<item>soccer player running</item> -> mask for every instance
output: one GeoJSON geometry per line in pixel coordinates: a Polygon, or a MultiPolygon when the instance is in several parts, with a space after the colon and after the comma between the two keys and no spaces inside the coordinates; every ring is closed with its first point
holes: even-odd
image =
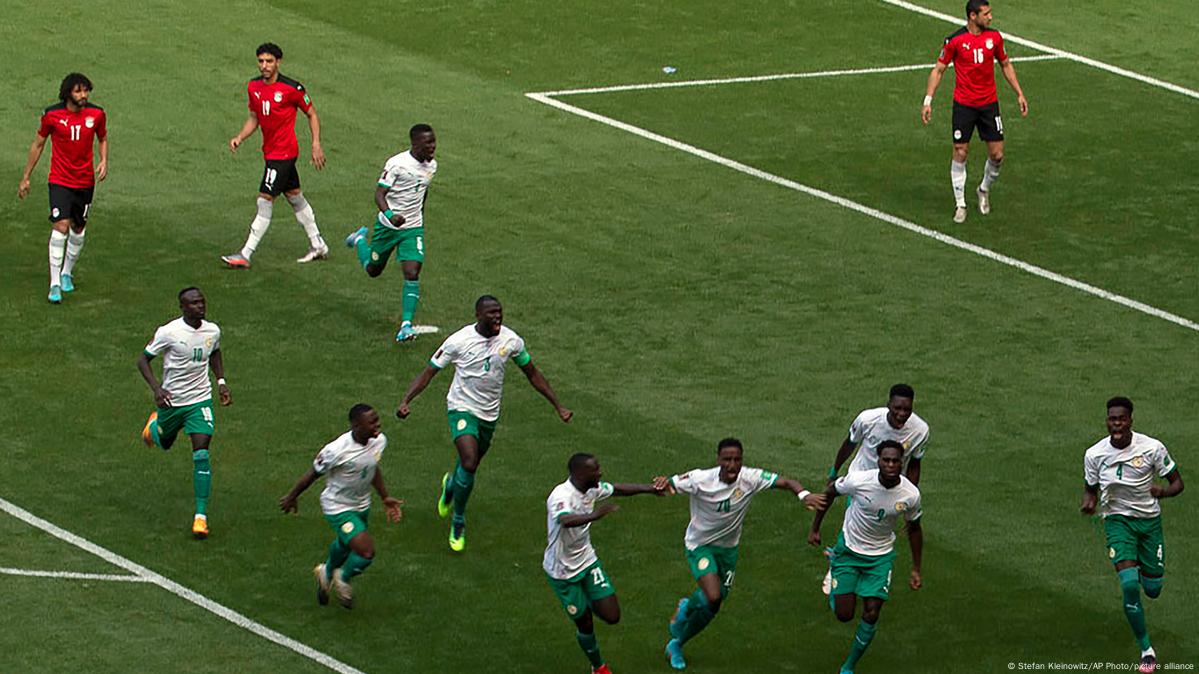
{"type": "Polygon", "coordinates": [[[570,422],[574,412],[560,404],[549,382],[532,361],[522,338],[503,324],[503,310],[498,298],[484,294],[475,303],[476,322],[466,326],[449,336],[434,354],[425,368],[411,383],[395,412],[400,420],[409,417],[411,403],[443,368],[454,364],[455,374],[447,395],[448,421],[459,459],[452,472],[443,475],[441,493],[438,500],[438,513],[443,518],[453,513],[448,541],[452,552],[462,552],[465,548],[466,506],[475,482],[475,474],[490,445],[498,422],[506,363],[510,359],[518,365],[533,387],[551,403],[562,422],[570,422]]]}
{"type": "Polygon", "coordinates": [[[219,327],[206,319],[206,300],[199,288],[189,287],[180,291],[179,300],[182,316],[158,328],[138,359],[137,366],[153,394],[156,410],[151,413],[142,431],[142,439],[147,447],[158,446],[165,450],[172,446],[181,430],[189,435],[192,447],[195,512],[192,528],[193,536],[205,539],[209,533],[207,507],[211,489],[211,469],[209,449],[215,427],[209,369],[216,375],[220,404],[225,407],[231,404],[231,392],[225,381],[219,327]],[[163,354],[163,378],[160,385],[150,365],[150,360],[163,354]]]}
{"type": "MultiPolygon", "coordinates": [[[[878,447],[878,468],[873,470],[851,471],[827,487],[825,495],[831,501],[841,494],[851,498],[832,558],[832,591],[830,603],[839,622],[848,622],[853,620],[858,596],[863,599],[862,614],[847,658],[840,668],[841,674],[851,674],[874,637],[883,603],[888,599],[894,558],[895,524],[901,516],[906,521],[912,559],[909,587],[913,590],[921,589],[922,581],[920,571],[922,559],[921,497],[918,488],[902,473],[904,447],[896,440],[886,440],[878,447]]],[[[827,509],[816,513],[808,537],[809,545],[821,545],[820,527],[827,509]]]]}
{"type": "Polygon", "coordinates": [[[673,491],[689,494],[690,519],[684,539],[687,561],[699,588],[692,594],[680,600],[669,626],[670,639],[664,649],[673,669],[686,669],[683,646],[698,634],[714,619],[733,584],[743,523],[753,495],[770,488],[791,490],[810,509],[825,508],[826,496],[806,491],[799,482],[759,468],[743,468],[743,445],[737,438],[725,438],[717,444],[718,466],[706,469],[696,469],[672,476],[668,482],[673,491]]]}
{"type": "Polygon", "coordinates": [[[640,494],[664,495],[670,487],[666,477],[655,477],[652,484],[614,484],[601,481],[602,473],[596,456],[585,453],[575,453],[568,461],[569,478],[554,488],[547,499],[547,545],[543,559],[543,567],[550,585],[569,617],[577,627],[577,641],[590,662],[593,674],[612,674],[600,654],[594,630],[593,614],[609,624],[616,624],[620,618],[620,609],[615,590],[591,543],[589,532],[591,523],[617,510],[617,504],[605,503],[596,507],[596,503],[613,496],[630,496],[640,494]]]}
{"type": "Polygon", "coordinates": [[[930,123],[932,118],[932,99],[949,64],[953,64],[956,70],[952,121],[953,133],[953,147],[950,176],[956,205],[953,221],[960,224],[966,220],[965,188],[967,180],[966,158],[973,131],[977,126],[980,138],[987,144],[988,157],[977,193],[979,212],[986,216],[990,211],[990,189],[998,177],[1004,158],[1004,136],[994,75],[994,64],[997,59],[1004,77],[1016,94],[1021,115],[1027,116],[1028,104],[1017,78],[1014,67],[1005,50],[1002,36],[991,28],[992,14],[989,3],[984,0],[969,0],[966,4],[967,25],[948,37],[929,76],[921,113],[924,124],[930,123]]]}
{"type": "Polygon", "coordinates": [[[1140,672],[1154,672],[1157,666],[1156,654],[1151,645],[1140,596],[1142,587],[1148,598],[1157,598],[1162,591],[1164,576],[1164,540],[1161,523],[1160,499],[1177,496],[1183,491],[1184,485],[1176,464],[1161,441],[1132,430],[1133,402],[1126,397],[1118,396],[1107,400],[1107,436],[1086,450],[1084,460],[1085,487],[1080,510],[1085,515],[1092,515],[1098,510],[1102,514],[1109,559],[1114,565],[1121,589],[1124,611],[1141,652],[1140,672]],[[1167,485],[1155,484],[1155,477],[1165,478],[1167,485]]]}
{"type": "Polygon", "coordinates": [[[96,182],[106,179],[108,160],[108,144],[104,109],[88,101],[93,84],[84,74],[70,73],[60,83],[59,102],[45,109],[35,138],[29,150],[27,162],[18,186],[18,198],[23,199],[30,193],[30,177],[44,150],[46,139],[51,138],[52,150],[48,183],[51,230],[48,247],[49,257],[49,303],[61,304],[63,294],[74,291],[73,271],[85,241],[85,231],[96,182]],[[97,143],[101,160],[95,166],[93,148],[97,143]]]}
{"type": "Polygon", "coordinates": [[[311,467],[278,502],[284,513],[298,513],[297,498],[322,475],[326,475],[326,484],[320,496],[321,510],[336,536],[329,547],[326,560],[313,569],[317,585],[317,600],[320,605],[327,605],[331,587],[336,594],[341,605],[348,609],[353,608],[352,578],[364,572],[371,564],[375,556],[374,541],[367,530],[371,501],[371,488],[378,492],[390,522],[399,522],[402,518],[402,500],[390,496],[384,482],[383,474],[378,465],[387,444],[387,437],[381,433],[381,420],[375,409],[362,402],[351,407],[349,412],[350,430],[325,445],[316,456],[311,467]]]}
{"type": "Polygon", "coordinates": [[[277,44],[265,43],[256,48],[257,62],[261,77],[250,80],[247,85],[249,114],[241,130],[229,142],[230,151],[234,152],[256,129],[261,128],[263,140],[262,148],[265,165],[257,199],[257,213],[251,224],[247,239],[241,251],[220,258],[228,267],[249,269],[251,257],[270,225],[274,199],[282,192],[293,209],[297,220],[309,238],[310,250],[296,261],[304,263],[327,258],[328,248],[320,233],[312,208],[302,192],[296,164],[299,152],[295,128],[296,109],[300,110],[306,115],[312,138],[311,162],[318,171],[324,167],[326,158],[320,143],[320,122],[304,85],[279,73],[283,52],[277,44]]]}
{"type": "Polygon", "coordinates": [[[407,341],[416,337],[412,322],[420,297],[419,276],[424,259],[423,210],[429,186],[438,168],[435,158],[436,139],[433,129],[428,124],[416,124],[409,130],[411,148],[389,158],[377,183],[373,199],[379,211],[368,240],[368,228],[364,225],[344,239],[347,246],[356,249],[359,262],[370,277],[377,277],[382,273],[393,250],[405,277],[402,293],[402,321],[395,341],[407,341]]]}

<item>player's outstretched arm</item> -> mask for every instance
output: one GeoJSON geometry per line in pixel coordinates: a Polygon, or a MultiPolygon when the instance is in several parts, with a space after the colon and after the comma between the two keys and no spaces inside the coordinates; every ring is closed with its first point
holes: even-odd
{"type": "Polygon", "coordinates": [[[403,398],[398,406],[395,414],[398,418],[403,419],[407,418],[410,413],[409,405],[428,385],[441,369],[432,366],[428,364],[423,371],[413,380],[403,398]]]}
{"type": "Polygon", "coordinates": [[[847,436],[839,448],[835,456],[834,464],[829,473],[827,482],[831,484],[836,479],[840,469],[853,453],[857,446],[851,439],[847,436]]]}
{"type": "Polygon", "coordinates": [[[150,363],[150,357],[144,352],[139,355],[137,363],[139,371],[150,388],[154,398],[156,406],[162,408],[168,407],[170,403],[171,394],[163,389],[153,372],[150,363]]]}
{"type": "Polygon", "coordinates": [[[1097,506],[1099,485],[1084,484],[1084,492],[1080,507],[1080,512],[1084,515],[1093,515],[1097,506]]]}
{"type": "Polygon", "coordinates": [[[573,412],[560,404],[549,382],[531,360],[520,367],[528,379],[531,385],[549,401],[562,421],[568,423],[573,416],[573,412]]]}
{"type": "Polygon", "coordinates": [[[326,157],[320,142],[320,125],[318,116],[314,107],[310,107],[304,111],[307,117],[312,138],[311,162],[317,170],[322,170],[326,162],[326,157]]]}
{"type": "Polygon", "coordinates": [[[317,479],[318,475],[313,468],[309,468],[309,470],[299,478],[297,482],[289,492],[279,500],[279,506],[284,513],[294,513],[298,512],[297,498],[317,479]]]}
{"type": "Polygon", "coordinates": [[[937,61],[929,75],[926,86],[926,93],[922,103],[921,116],[923,123],[927,125],[932,121],[932,99],[940,83],[947,68],[946,64],[937,61]]]}
{"type": "Polygon", "coordinates": [[[835,488],[835,485],[830,483],[826,487],[825,492],[821,495],[825,497],[826,505],[824,508],[816,511],[808,536],[808,544],[815,547],[821,544],[820,528],[828,508],[835,499],[838,494],[835,488]]]}
{"type": "Polygon", "coordinates": [[[922,585],[922,579],[921,575],[923,539],[922,528],[920,520],[916,519],[907,524],[907,530],[910,544],[912,561],[912,567],[910,575],[909,584],[912,590],[919,590],[922,585]]]}
{"type": "Polygon", "coordinates": [[[584,514],[567,514],[563,515],[558,518],[558,523],[565,527],[572,528],[582,526],[599,519],[610,513],[617,511],[620,507],[616,504],[608,502],[600,505],[590,513],[584,514]]]}
{"type": "Polygon", "coordinates": [[[389,520],[394,523],[399,523],[402,519],[402,508],[403,500],[396,498],[390,496],[385,486],[381,468],[376,467],[375,477],[372,480],[372,485],[382,500],[389,520]]]}
{"type": "Polygon", "coordinates": [[[27,162],[18,187],[18,198],[23,199],[30,193],[30,177],[43,152],[47,138],[37,133],[35,139],[31,145],[28,155],[27,162]]]}
{"type": "Polygon", "coordinates": [[[211,353],[209,363],[213,373],[217,376],[219,401],[222,406],[229,406],[232,402],[230,389],[224,381],[223,357],[220,349],[216,349],[211,353]]]}
{"type": "Polygon", "coordinates": [[[230,151],[235,152],[242,142],[252,134],[258,127],[258,123],[255,115],[251,112],[248,117],[240,131],[229,142],[230,151]]]}
{"type": "Polygon", "coordinates": [[[1177,468],[1166,475],[1167,483],[1165,487],[1155,484],[1150,487],[1150,492],[1153,497],[1158,499],[1174,497],[1178,495],[1183,491],[1184,487],[1183,481],[1177,468]]]}
{"type": "Polygon", "coordinates": [[[1000,63],[1002,74],[1017,96],[1018,103],[1022,117],[1028,115],[1028,104],[1017,78],[1014,66],[1010,59],[1000,63]]]}
{"type": "Polygon", "coordinates": [[[778,489],[785,489],[790,491],[796,495],[805,505],[810,510],[823,510],[827,505],[827,499],[824,493],[813,493],[804,488],[800,482],[784,477],[780,477],[774,483],[773,488],[778,489]]]}
{"type": "Polygon", "coordinates": [[[652,484],[613,484],[613,496],[631,496],[641,494],[653,494],[659,496],[668,495],[670,491],[669,478],[664,476],[654,476],[652,484]]]}

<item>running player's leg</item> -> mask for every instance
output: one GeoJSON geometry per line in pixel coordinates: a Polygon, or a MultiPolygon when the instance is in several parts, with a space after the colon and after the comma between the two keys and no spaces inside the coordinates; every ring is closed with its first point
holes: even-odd
{"type": "Polygon", "coordinates": [[[620,619],[620,607],[614,589],[599,561],[584,571],[581,581],[589,608],[585,613],[586,624],[576,621],[578,629],[577,638],[580,646],[585,652],[594,671],[603,671],[605,663],[599,651],[598,642],[594,632],[592,614],[609,624],[616,624],[620,619]]]}
{"type": "Polygon", "coordinates": [[[69,228],[71,223],[70,216],[71,201],[69,189],[52,183],[49,187],[49,194],[51,231],[48,246],[49,288],[48,300],[53,303],[61,303],[61,274],[64,260],[69,228]]]}
{"type": "Polygon", "coordinates": [[[452,547],[457,544],[453,541],[464,539],[465,517],[466,508],[475,480],[475,476],[481,457],[478,436],[468,432],[455,437],[454,442],[459,457],[450,481],[448,492],[453,505],[450,539],[452,547]]]}
{"type": "Polygon", "coordinates": [[[304,263],[316,260],[326,259],[328,254],[328,247],[321,235],[311,206],[302,193],[298,172],[294,159],[290,165],[290,173],[287,177],[284,187],[284,193],[288,201],[292,205],[297,221],[302,227],[310,242],[310,250],[302,257],[296,262],[304,263]]]}
{"type": "Polygon", "coordinates": [[[708,546],[701,546],[692,551],[688,551],[687,557],[698,586],[697,590],[686,599],[685,606],[680,607],[681,616],[677,616],[671,631],[681,644],[685,644],[704,629],[714,618],[719,611],[724,597],[728,590],[722,582],[728,571],[722,572],[720,561],[715,548],[708,546]]]}
{"type": "Polygon", "coordinates": [[[1164,537],[1161,525],[1161,520],[1160,516],[1145,521],[1142,533],[1138,540],[1138,562],[1141,584],[1146,596],[1155,599],[1160,596],[1163,588],[1165,568],[1164,563],[1164,537]]]}
{"type": "Polygon", "coordinates": [[[1152,649],[1141,599],[1140,582],[1138,567],[1138,534],[1134,527],[1136,520],[1118,515],[1112,515],[1103,519],[1108,548],[1108,555],[1113,564],[1120,584],[1122,607],[1136,641],[1143,654],[1152,649]]]}
{"type": "Polygon", "coordinates": [[[85,240],[85,229],[93,195],[93,189],[71,189],[72,196],[70,211],[70,228],[68,232],[64,259],[60,276],[62,292],[66,293],[74,291],[73,269],[81,253],[85,240]]]}
{"type": "Polygon", "coordinates": [[[423,237],[423,228],[403,230],[403,238],[397,249],[397,258],[401,263],[403,274],[405,279],[402,292],[402,317],[400,329],[396,336],[396,341],[404,341],[414,338],[416,334],[412,327],[412,322],[420,297],[419,275],[422,267],[424,246],[423,237]]]}
{"type": "Polygon", "coordinates": [[[371,564],[375,555],[375,550],[372,538],[368,532],[364,530],[349,540],[349,555],[341,567],[341,577],[343,581],[349,582],[354,577],[364,572],[371,564]]]}
{"type": "Polygon", "coordinates": [[[207,507],[211,491],[211,469],[209,447],[211,440],[211,435],[207,433],[190,433],[190,437],[193,448],[193,480],[195,503],[195,514],[193,520],[193,535],[204,539],[209,533],[207,518],[207,507]]]}
{"type": "Polygon", "coordinates": [[[852,673],[857,663],[869,646],[874,637],[882,606],[885,600],[879,597],[864,597],[862,617],[855,632],[849,655],[841,667],[841,673],[852,673]]]}
{"type": "Polygon", "coordinates": [[[270,225],[273,209],[273,201],[283,190],[280,180],[280,161],[266,160],[263,175],[259,188],[259,193],[256,200],[256,214],[251,222],[246,242],[238,253],[222,256],[222,261],[234,268],[248,268],[252,256],[261,240],[265,235],[270,225]]]}

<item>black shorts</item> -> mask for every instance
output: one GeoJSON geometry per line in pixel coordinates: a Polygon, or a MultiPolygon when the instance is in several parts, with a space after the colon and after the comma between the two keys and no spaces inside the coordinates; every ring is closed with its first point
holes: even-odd
{"type": "Polygon", "coordinates": [[[266,160],[263,176],[259,189],[260,193],[268,194],[274,197],[282,193],[300,189],[300,181],[296,165],[296,158],[287,160],[266,160]]]}
{"type": "Polygon", "coordinates": [[[980,139],[987,142],[1004,141],[1003,126],[997,101],[982,107],[974,107],[963,105],[955,101],[952,111],[953,143],[968,143],[971,139],[975,127],[977,126],[980,139]]]}
{"type": "Polygon", "coordinates": [[[49,220],[53,223],[69,218],[76,227],[85,227],[94,193],[94,188],[71,188],[56,184],[49,183],[49,201],[50,211],[49,220]]]}

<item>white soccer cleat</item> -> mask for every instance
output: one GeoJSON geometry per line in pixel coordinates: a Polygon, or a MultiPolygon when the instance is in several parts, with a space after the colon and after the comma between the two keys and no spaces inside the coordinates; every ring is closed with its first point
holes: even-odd
{"type": "Polygon", "coordinates": [[[826,573],[822,581],[821,589],[823,594],[827,596],[830,594],[832,587],[832,582],[831,567],[826,573]]]}
{"type": "Polygon", "coordinates": [[[953,218],[953,222],[959,224],[966,222],[967,213],[967,209],[964,207],[956,207],[955,212],[953,218]]]}
{"type": "Polygon", "coordinates": [[[983,215],[988,215],[991,210],[989,199],[989,192],[981,189],[977,189],[978,204],[979,212],[983,215]]]}
{"type": "Polygon", "coordinates": [[[329,601],[329,593],[331,585],[331,581],[326,575],[326,566],[324,562],[316,565],[313,571],[317,584],[317,597],[319,605],[327,605],[329,601]]]}
{"type": "Polygon", "coordinates": [[[332,577],[332,587],[340,605],[347,609],[352,609],[354,604],[353,599],[352,587],[349,583],[341,579],[341,568],[334,570],[332,577]]]}
{"type": "Polygon", "coordinates": [[[312,248],[303,256],[297,259],[296,262],[302,264],[318,260],[324,260],[328,258],[329,249],[327,245],[323,245],[318,248],[312,248]]]}

